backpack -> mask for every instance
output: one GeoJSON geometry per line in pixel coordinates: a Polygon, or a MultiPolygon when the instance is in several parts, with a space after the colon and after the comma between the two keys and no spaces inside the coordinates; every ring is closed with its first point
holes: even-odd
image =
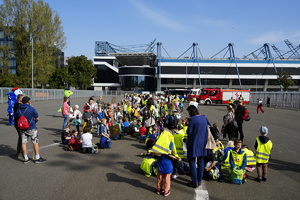
{"type": "Polygon", "coordinates": [[[244,115],[242,116],[243,120],[248,121],[250,121],[251,117],[250,116],[248,109],[245,108],[244,115]]]}
{"type": "Polygon", "coordinates": [[[19,111],[21,114],[20,118],[18,120],[17,125],[18,129],[23,130],[23,131],[28,129],[30,126],[30,125],[27,119],[24,115],[26,111],[28,108],[26,108],[23,114],[22,114],[20,110],[19,111]]]}

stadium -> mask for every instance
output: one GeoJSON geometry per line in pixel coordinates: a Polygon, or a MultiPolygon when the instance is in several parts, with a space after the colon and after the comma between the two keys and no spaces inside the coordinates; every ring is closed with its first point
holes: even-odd
{"type": "Polygon", "coordinates": [[[300,46],[295,47],[287,40],[284,41],[290,50],[284,52],[277,49],[274,45],[266,44],[242,58],[237,58],[235,55],[233,44],[229,43],[226,47],[210,58],[203,58],[197,43],[194,43],[182,54],[176,58],[168,56],[163,56],[163,53],[168,54],[164,48],[162,43],[155,40],[146,45],[136,45],[120,46],[112,44],[106,41],[95,41],[95,48],[94,65],[97,69],[97,78],[95,78],[93,86],[95,90],[108,90],[143,91],[163,91],[169,89],[219,88],[246,89],[253,91],[280,91],[283,89],[278,80],[278,74],[284,72],[288,73],[295,82],[295,85],[288,88],[291,91],[300,91],[300,54],[298,53],[300,46]],[[224,56],[219,56],[224,53],[224,56]]]}

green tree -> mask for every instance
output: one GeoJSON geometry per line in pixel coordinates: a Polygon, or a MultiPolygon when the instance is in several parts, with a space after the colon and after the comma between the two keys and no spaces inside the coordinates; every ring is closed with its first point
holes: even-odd
{"type": "Polygon", "coordinates": [[[69,78],[68,71],[67,67],[63,67],[65,68],[57,68],[51,77],[49,81],[49,87],[53,89],[65,89],[63,88],[68,87],[69,78]]]}
{"type": "Polygon", "coordinates": [[[35,1],[33,0],[3,0],[3,4],[0,7],[0,28],[4,30],[7,35],[11,35],[13,38],[14,55],[16,56],[17,66],[17,74],[24,87],[28,87],[31,86],[32,53],[34,60],[34,77],[35,87],[38,83],[43,87],[48,82],[50,77],[55,72],[56,65],[54,53],[59,49],[63,49],[66,45],[66,41],[60,19],[57,13],[51,9],[49,5],[42,0],[35,1]]]}
{"type": "Polygon", "coordinates": [[[278,82],[277,85],[282,85],[284,91],[288,90],[289,87],[295,85],[295,79],[294,81],[291,75],[294,75],[291,73],[289,73],[283,70],[279,72],[277,72],[278,78],[277,77],[278,82]]]}
{"type": "Polygon", "coordinates": [[[77,88],[78,89],[87,89],[87,87],[90,87],[93,82],[93,78],[96,78],[97,69],[96,68],[93,64],[91,60],[88,60],[86,56],[80,55],[82,56],[72,57],[67,61],[68,63],[68,68],[67,66],[69,79],[68,83],[69,85],[77,88]]]}

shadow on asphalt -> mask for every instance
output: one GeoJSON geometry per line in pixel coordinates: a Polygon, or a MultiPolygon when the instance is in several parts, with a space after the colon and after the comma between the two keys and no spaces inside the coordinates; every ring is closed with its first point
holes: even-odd
{"type": "Polygon", "coordinates": [[[1,124],[5,125],[10,126],[9,123],[9,121],[8,117],[6,118],[0,118],[0,124],[1,124]]]}
{"type": "Polygon", "coordinates": [[[124,162],[116,162],[119,164],[124,165],[124,169],[128,170],[134,173],[144,175],[141,173],[140,166],[141,165],[137,164],[133,163],[135,162],[130,162],[126,161],[124,162]]]}
{"type": "Polygon", "coordinates": [[[271,158],[268,167],[269,168],[276,170],[282,170],[295,172],[299,173],[300,171],[300,164],[288,162],[283,161],[271,158]]]}
{"type": "Polygon", "coordinates": [[[110,182],[123,182],[127,184],[129,184],[133,186],[138,188],[142,188],[149,191],[155,191],[156,189],[157,188],[153,187],[141,182],[140,180],[136,179],[131,179],[121,176],[118,175],[114,173],[107,173],[107,181],[110,182]]]}
{"type": "Polygon", "coordinates": [[[17,154],[15,153],[17,153],[15,149],[10,146],[2,144],[0,146],[0,156],[3,155],[7,155],[12,158],[15,159],[15,156],[13,156],[17,154]]]}
{"type": "Polygon", "coordinates": [[[140,149],[146,150],[146,145],[144,144],[130,144],[133,146],[140,149]]]}
{"type": "Polygon", "coordinates": [[[60,115],[45,115],[47,116],[55,118],[62,118],[62,116],[60,115]]]}

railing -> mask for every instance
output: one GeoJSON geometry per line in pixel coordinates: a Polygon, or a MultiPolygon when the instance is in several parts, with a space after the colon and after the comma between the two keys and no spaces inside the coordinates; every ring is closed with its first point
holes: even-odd
{"type": "Polygon", "coordinates": [[[287,108],[294,109],[292,108],[300,109],[300,92],[251,92],[251,96],[250,103],[256,104],[257,103],[259,98],[260,98],[263,100],[263,104],[266,105],[268,95],[270,98],[270,103],[271,107],[276,107],[287,108]]]}
{"type": "MultiPolygon", "coordinates": [[[[20,88],[25,95],[30,97],[32,101],[40,101],[49,100],[62,99],[64,95],[64,90],[62,89],[38,89],[24,88],[20,88]]],[[[108,90],[105,91],[101,90],[72,90],[73,93],[72,98],[76,98],[87,97],[95,96],[96,98],[100,96],[112,96],[125,95],[123,94],[127,92],[122,91],[108,90]]],[[[7,94],[7,93],[11,91],[12,88],[0,88],[0,104],[6,103],[8,99],[7,94]]]]}

